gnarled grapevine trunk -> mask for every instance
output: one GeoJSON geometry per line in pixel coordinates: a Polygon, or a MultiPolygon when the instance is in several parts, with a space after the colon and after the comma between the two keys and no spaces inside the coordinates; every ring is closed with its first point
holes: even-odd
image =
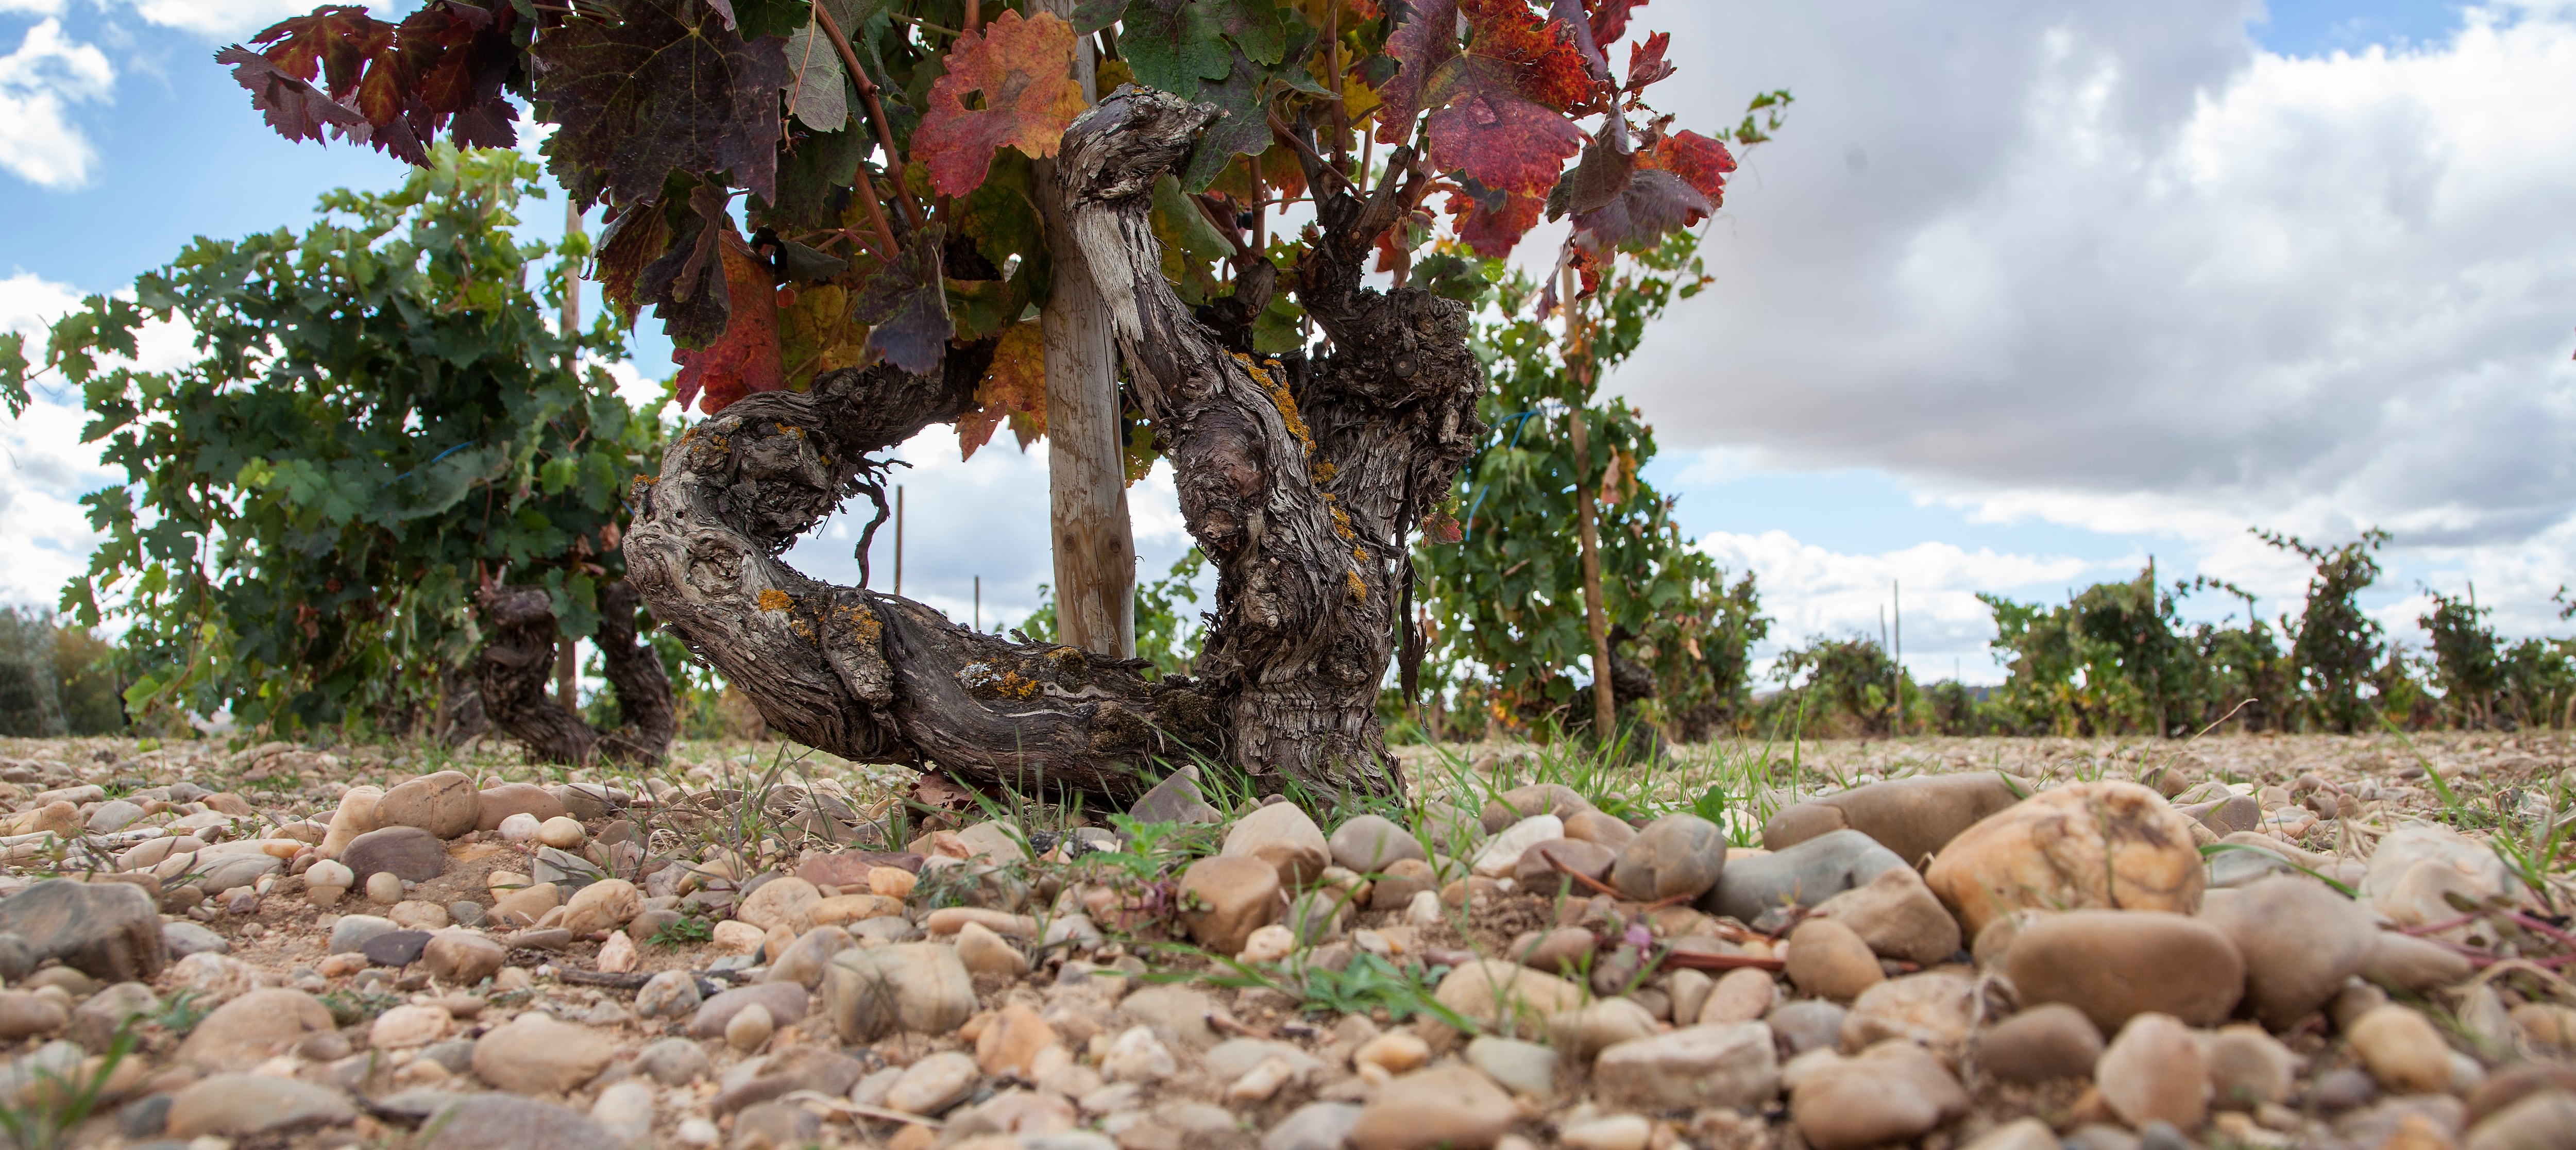
{"type": "MultiPolygon", "coordinates": [[[[990,348],[953,350],[937,375],[915,376],[886,365],[823,375],[808,393],[756,393],[690,430],[667,451],[659,479],[638,482],[636,522],[624,539],[630,579],[654,611],[793,739],[858,760],[935,763],[971,780],[1116,794],[1136,789],[1152,760],[1202,753],[1245,769],[1259,786],[1386,793],[1400,789],[1373,708],[1400,622],[1396,609],[1413,519],[1441,499],[1482,430],[1472,411],[1481,376],[1465,345],[1464,306],[1411,289],[1384,295],[1359,286],[1361,259],[1397,210],[1392,179],[1365,203],[1337,193],[1318,206],[1325,237],[1301,264],[1297,295],[1335,345],[1319,360],[1254,359],[1199,322],[1163,278],[1148,218],[1153,181],[1186,155],[1215,109],[1130,87],[1106,99],[1067,130],[1056,168],[1068,220],[1103,299],[1139,402],[1168,435],[1186,525],[1219,570],[1216,616],[1193,676],[1146,679],[1144,662],[976,634],[907,599],[810,580],[776,556],[848,497],[876,487],[877,453],[969,409],[990,348]]],[[[1275,274],[1266,263],[1241,269],[1241,292],[1264,295],[1275,274]]]]}
{"type": "Polygon", "coordinates": [[[603,669],[625,721],[621,727],[602,733],[548,695],[557,659],[558,625],[547,593],[539,588],[502,586],[488,589],[478,597],[482,621],[489,633],[475,665],[480,712],[544,761],[580,764],[600,758],[636,764],[660,762],[676,732],[674,696],[658,656],[637,640],[635,618],[640,596],[628,581],[608,583],[600,592],[601,621],[593,641],[602,654],[603,669]]]}

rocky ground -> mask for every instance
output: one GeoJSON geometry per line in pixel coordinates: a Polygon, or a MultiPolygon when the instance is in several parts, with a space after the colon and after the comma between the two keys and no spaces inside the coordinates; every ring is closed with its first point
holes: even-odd
{"type": "Polygon", "coordinates": [[[1180,772],[1122,814],[1001,805],[901,771],[693,745],[645,777],[386,748],[1,741],[0,1137],[28,1146],[561,1148],[878,1146],[902,1150],[1374,1150],[1559,1145],[1595,1150],[1846,1150],[1908,1142],[1934,1150],[2176,1150],[2180,1147],[2576,1148],[2576,931],[2570,931],[2570,741],[2549,735],[2414,738],[2244,738],[2136,744],[2063,740],[1943,740],[1692,748],[1656,771],[1613,770],[1543,747],[1408,749],[1409,804],[1329,813],[1232,794],[1221,780],[1180,772]]]}

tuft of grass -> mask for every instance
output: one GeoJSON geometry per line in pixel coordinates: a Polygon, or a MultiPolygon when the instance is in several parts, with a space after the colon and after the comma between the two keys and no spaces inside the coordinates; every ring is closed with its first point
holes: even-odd
{"type": "Polygon", "coordinates": [[[118,1068],[137,1043],[130,1021],[115,1033],[94,1072],[83,1073],[85,1059],[75,1062],[68,1074],[41,1066],[25,1077],[11,1073],[13,1099],[0,1106],[0,1135],[5,1135],[13,1150],[48,1150],[67,1145],[68,1136],[89,1118],[118,1068]]]}
{"type": "Polygon", "coordinates": [[[649,945],[677,947],[694,945],[712,941],[712,923],[702,916],[688,915],[664,925],[646,940],[649,945]]]}

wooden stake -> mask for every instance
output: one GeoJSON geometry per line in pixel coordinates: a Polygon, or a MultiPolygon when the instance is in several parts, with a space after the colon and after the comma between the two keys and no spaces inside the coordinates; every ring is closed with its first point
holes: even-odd
{"type": "MultiPolygon", "coordinates": [[[[1615,689],[1611,676],[1610,650],[1600,562],[1597,525],[1583,401],[1590,393],[1589,371],[1578,366],[1578,400],[1569,415],[1576,476],[1575,494],[1586,617],[1594,658],[1594,728],[1596,738],[1606,747],[1615,732],[1615,689]]],[[[1565,269],[1560,289],[1566,321],[1566,338],[1570,349],[1581,345],[1576,328],[1580,322],[1574,290],[1578,282],[1572,268],[1565,269]]]]}
{"type": "MultiPolygon", "coordinates": [[[[565,283],[560,316],[561,330],[566,339],[565,370],[577,377],[579,370],[578,332],[579,326],[580,269],[577,264],[568,262],[565,267],[565,283]]],[[[576,710],[578,663],[576,639],[559,635],[555,669],[557,702],[566,710],[576,710]]],[[[567,196],[566,234],[568,238],[583,234],[582,213],[578,203],[567,196]]]]}
{"type": "Polygon", "coordinates": [[[904,545],[904,488],[899,485],[896,491],[893,594],[899,597],[902,593],[902,584],[904,545]]]}

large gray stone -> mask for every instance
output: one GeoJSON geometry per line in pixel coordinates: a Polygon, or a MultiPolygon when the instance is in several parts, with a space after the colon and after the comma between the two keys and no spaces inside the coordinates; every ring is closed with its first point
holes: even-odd
{"type": "Polygon", "coordinates": [[[1363,875],[1384,871],[1388,864],[1402,859],[1427,860],[1427,856],[1414,837],[1393,821],[1377,815],[1362,814],[1347,821],[1334,831],[1329,841],[1333,863],[1363,875]]]}
{"type": "Polygon", "coordinates": [[[1867,882],[1885,870],[1908,865],[1898,855],[1859,830],[1837,830],[1770,854],[1738,859],[1727,865],[1715,885],[1696,904],[1703,910],[1751,923],[1766,911],[1788,903],[1811,907],[1867,882]]]}
{"type": "Polygon", "coordinates": [[[1892,851],[1907,865],[1935,853],[1971,825],[2015,803],[2035,789],[2031,784],[1990,771],[1888,780],[1793,805],[1778,812],[1764,826],[1764,846],[1777,852],[1840,830],[1859,831],[1892,851]]]}
{"type": "MultiPolygon", "coordinates": [[[[976,1002],[972,979],[953,947],[935,943],[906,943],[874,948],[854,948],[837,952],[826,965],[820,985],[820,1008],[846,1043],[863,1043],[899,1030],[939,1036],[953,1031],[973,1013],[976,1002]]],[[[792,984],[763,984],[788,987],[802,993],[802,988],[792,984]]]]}
{"type": "Polygon", "coordinates": [[[1144,822],[1169,822],[1189,824],[1214,824],[1222,821],[1222,815],[1204,799],[1198,785],[1198,772],[1195,764],[1181,768],[1167,776],[1132,804],[1128,812],[1131,818],[1144,822]]]}
{"type": "Polygon", "coordinates": [[[1727,863],[1728,844],[1722,831],[1712,822],[1691,814],[1671,814],[1650,823],[1619,850],[1611,873],[1612,882],[1631,899],[1648,902],[1683,897],[1696,897],[1716,886],[1727,863]]]}
{"type": "Polygon", "coordinates": [[[351,840],[338,860],[351,869],[356,884],[362,888],[372,874],[386,870],[406,881],[421,882],[436,878],[445,869],[446,846],[435,834],[418,827],[404,825],[385,827],[362,834],[351,840]]]}
{"type": "Polygon", "coordinates": [[[1780,1070],[1771,1029],[1757,1022],[1720,1026],[1695,1026],[1613,1045],[1600,1054],[1593,1070],[1593,1085],[1605,1104],[1652,1110],[1713,1107],[1763,1108],[1780,1089],[1780,1070]]]}
{"type": "Polygon", "coordinates": [[[126,883],[87,883],[54,878],[37,884],[0,901],[0,931],[23,938],[35,963],[51,958],[92,976],[112,982],[149,981],[170,961],[160,917],[151,897],[139,886],[126,883]]]}

